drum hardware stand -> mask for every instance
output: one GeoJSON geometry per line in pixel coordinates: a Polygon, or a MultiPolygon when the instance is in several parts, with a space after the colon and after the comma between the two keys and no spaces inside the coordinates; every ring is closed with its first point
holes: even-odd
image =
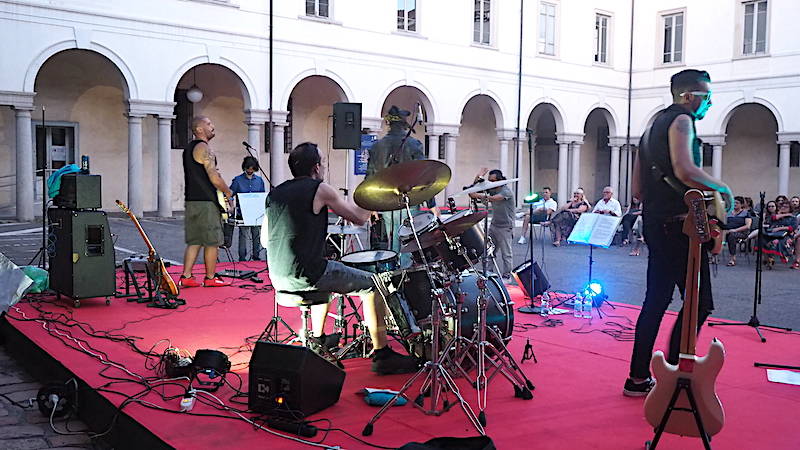
{"type": "Polygon", "coordinates": [[[277,343],[283,343],[298,338],[299,336],[284,320],[279,314],[278,310],[277,291],[273,297],[273,316],[265,328],[258,340],[277,343]],[[281,325],[290,333],[282,339],[279,336],[279,332],[281,325]]]}
{"type": "Polygon", "coordinates": [[[337,351],[335,356],[340,360],[345,358],[357,345],[361,345],[360,357],[366,357],[369,352],[367,352],[369,335],[368,330],[363,321],[353,300],[349,295],[339,293],[337,305],[337,314],[333,315],[335,319],[334,324],[334,331],[339,330],[344,342],[348,341],[348,333],[347,326],[349,317],[355,317],[355,322],[353,328],[352,340],[337,351]],[[349,303],[354,312],[345,315],[345,299],[349,303]],[[358,333],[359,329],[361,333],[358,333]]]}
{"type": "MultiPolygon", "coordinates": [[[[424,267],[434,294],[431,298],[432,324],[432,340],[431,361],[426,362],[422,368],[404,384],[402,388],[373,416],[362,431],[362,435],[367,436],[371,435],[373,431],[373,425],[397,400],[402,395],[411,388],[414,382],[424,374],[425,380],[419,397],[414,401],[414,405],[427,415],[439,415],[449,410],[452,406],[446,398],[443,399],[442,408],[439,410],[439,400],[443,393],[450,391],[455,396],[468,419],[481,435],[485,435],[483,427],[470,406],[463,398],[453,378],[443,364],[448,357],[448,353],[454,344],[454,339],[450,339],[442,352],[439,352],[439,340],[442,315],[444,290],[436,287],[429,269],[429,264],[423,252],[420,252],[424,267]],[[421,400],[422,393],[426,388],[430,391],[430,409],[425,409],[421,400]]],[[[401,202],[411,217],[408,193],[403,192],[401,202]]],[[[412,220],[410,224],[418,249],[422,249],[417,232],[412,220]]]]}
{"type": "MultiPolygon", "coordinates": [[[[477,284],[479,291],[477,302],[479,310],[477,329],[471,341],[471,346],[465,350],[462,356],[469,355],[469,351],[474,347],[476,354],[477,370],[474,386],[477,391],[478,405],[480,412],[478,417],[481,425],[485,426],[487,422],[485,412],[487,404],[488,383],[498,371],[514,386],[515,397],[529,400],[533,398],[531,390],[535,388],[532,382],[528,379],[514,360],[501,337],[494,329],[487,326],[487,295],[488,291],[486,271],[488,262],[487,242],[486,241],[482,260],[482,272],[476,271],[478,277],[477,284]],[[494,372],[491,377],[487,377],[486,366],[487,359],[495,368],[494,372]],[[487,340],[487,330],[494,339],[494,342],[487,340]]],[[[484,223],[484,235],[488,237],[488,213],[484,223]]],[[[491,203],[484,199],[488,212],[491,203]]]]}

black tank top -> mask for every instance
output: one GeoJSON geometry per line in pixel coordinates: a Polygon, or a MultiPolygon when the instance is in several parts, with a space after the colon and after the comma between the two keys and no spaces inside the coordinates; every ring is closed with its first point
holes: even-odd
{"type": "Polygon", "coordinates": [[[185,192],[185,201],[208,201],[217,202],[217,198],[216,189],[211,182],[203,165],[197,162],[193,156],[193,151],[196,145],[205,141],[199,140],[193,140],[187,144],[182,154],[183,161],[185,192]]]}
{"type": "MultiPolygon", "coordinates": [[[[675,175],[671,160],[669,148],[668,133],[669,128],[675,119],[682,114],[688,115],[692,120],[692,127],[695,132],[695,120],[683,107],[674,104],[658,113],[648,133],[644,135],[640,144],[640,165],[643,193],[645,198],[642,212],[643,220],[662,222],[670,218],[684,213],[688,211],[683,199],[683,194],[688,188],[679,181],[675,175]],[[664,181],[664,177],[674,180],[680,188],[680,192],[664,181]],[[648,142],[643,140],[649,137],[648,142]]],[[[702,141],[695,136],[692,148],[693,160],[697,166],[702,166],[702,141]]]]}
{"type": "Polygon", "coordinates": [[[279,290],[302,290],[311,288],[321,277],[326,268],[327,262],[324,256],[327,227],[327,211],[324,207],[318,214],[313,212],[313,202],[321,181],[306,177],[300,177],[285,182],[270,191],[266,203],[266,213],[268,221],[268,236],[267,251],[269,262],[269,276],[274,287],[279,290]]]}

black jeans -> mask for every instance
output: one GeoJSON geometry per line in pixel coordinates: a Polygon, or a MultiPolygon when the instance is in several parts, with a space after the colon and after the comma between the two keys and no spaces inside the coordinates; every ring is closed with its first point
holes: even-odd
{"type": "Polygon", "coordinates": [[[623,217],[621,222],[623,227],[623,239],[630,240],[631,236],[631,232],[634,224],[639,216],[640,215],[626,214],[623,217]]]}
{"type": "MultiPolygon", "coordinates": [[[[646,378],[650,376],[649,367],[655,341],[662,319],[677,286],[683,296],[686,274],[686,264],[688,256],[689,239],[682,231],[683,222],[662,223],[645,220],[643,226],[643,234],[649,250],[647,274],[647,286],[645,299],[637,321],[630,370],[630,378],[646,378]]],[[[704,248],[701,252],[701,265],[697,331],[714,308],[711,288],[708,252],[704,248]]],[[[667,360],[672,364],[677,364],[680,347],[680,335],[683,313],[681,309],[671,334],[667,360]]]]}

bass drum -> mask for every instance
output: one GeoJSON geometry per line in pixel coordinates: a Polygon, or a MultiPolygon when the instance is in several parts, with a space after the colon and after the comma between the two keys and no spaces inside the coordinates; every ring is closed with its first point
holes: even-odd
{"type": "MultiPolygon", "coordinates": [[[[406,300],[419,325],[425,328],[422,333],[405,342],[409,353],[426,360],[431,360],[431,331],[429,318],[431,294],[428,287],[430,283],[420,277],[425,273],[416,273],[416,277],[421,283],[411,283],[422,289],[406,287],[403,291],[406,300]]],[[[492,272],[487,279],[487,327],[495,330],[505,345],[509,342],[512,336],[514,325],[514,304],[501,278],[492,272]]],[[[478,277],[473,271],[463,273],[460,280],[445,291],[445,306],[454,311],[458,295],[464,295],[463,299],[460,334],[470,340],[477,330],[479,311],[477,302],[480,291],[477,285],[478,277]]],[[[455,335],[455,318],[446,321],[447,326],[440,337],[440,346],[445,345],[449,338],[455,335]]],[[[488,339],[491,343],[495,340],[487,330],[488,339]]]]}

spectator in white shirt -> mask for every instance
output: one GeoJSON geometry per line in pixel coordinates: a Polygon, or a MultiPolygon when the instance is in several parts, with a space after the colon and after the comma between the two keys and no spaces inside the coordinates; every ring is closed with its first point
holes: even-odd
{"type": "Polygon", "coordinates": [[[592,211],[594,213],[610,215],[617,217],[622,216],[622,212],[620,202],[613,198],[613,190],[610,186],[606,186],[603,190],[603,194],[601,199],[597,203],[592,211]]]}
{"type": "Polygon", "coordinates": [[[551,216],[558,208],[557,202],[551,198],[551,187],[545,186],[542,190],[542,199],[532,204],[533,210],[533,219],[531,219],[530,212],[527,212],[524,217],[522,232],[517,244],[525,244],[530,224],[531,223],[540,223],[548,220],[551,216]]]}

